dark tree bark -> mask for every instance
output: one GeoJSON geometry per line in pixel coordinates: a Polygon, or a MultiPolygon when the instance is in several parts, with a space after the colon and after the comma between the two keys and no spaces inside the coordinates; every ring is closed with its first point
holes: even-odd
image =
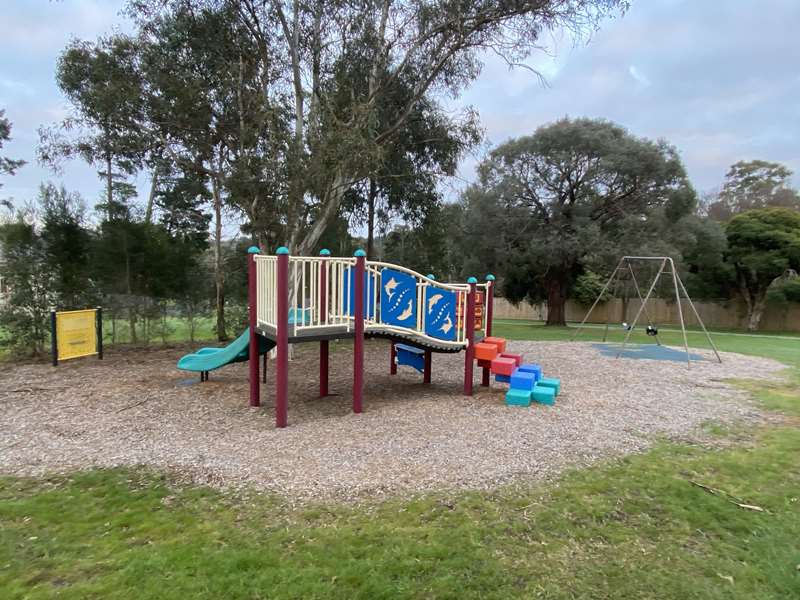
{"type": "Polygon", "coordinates": [[[547,299],[548,314],[546,324],[548,326],[566,326],[566,312],[565,308],[567,297],[568,285],[565,280],[558,278],[554,278],[546,281],[547,299]]]}

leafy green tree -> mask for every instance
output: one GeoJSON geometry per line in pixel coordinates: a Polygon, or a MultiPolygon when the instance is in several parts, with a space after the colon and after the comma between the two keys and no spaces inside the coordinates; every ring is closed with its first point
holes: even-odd
{"type": "Polygon", "coordinates": [[[491,249],[482,251],[490,268],[499,263],[503,275],[501,288],[511,301],[548,301],[548,325],[565,325],[564,304],[574,284],[586,267],[618,260],[619,256],[646,247],[653,253],[666,254],[671,245],[662,240],[665,222],[675,220],[692,211],[694,194],[676,150],[663,141],[656,142],[634,137],[621,127],[603,120],[563,119],[540,128],[532,135],[509,141],[494,150],[479,168],[479,182],[464,194],[476,230],[467,243],[487,244],[491,249]]]}
{"type": "Polygon", "coordinates": [[[282,0],[236,0],[232,2],[257,50],[256,56],[262,65],[274,65],[281,77],[262,87],[266,102],[285,95],[292,116],[286,156],[286,199],[281,211],[286,240],[294,252],[304,254],[312,250],[331,221],[338,216],[346,193],[373,173],[394,144],[420,101],[432,92],[457,95],[480,74],[480,55],[489,47],[506,58],[510,64],[517,64],[538,48],[539,38],[545,31],[565,27],[577,32],[590,30],[600,18],[627,5],[618,0],[528,0],[517,2],[430,0],[408,3],[385,0],[358,0],[350,3],[282,0]],[[366,68],[358,69],[358,81],[340,75],[339,67],[356,62],[353,57],[359,56],[366,68]],[[389,101],[401,86],[411,91],[404,102],[389,101]],[[381,113],[391,106],[391,114],[381,113]]]}
{"type": "Polygon", "coordinates": [[[728,259],[735,267],[739,291],[747,306],[747,329],[752,332],[758,329],[766,304],[768,291],[772,286],[781,282],[792,272],[800,271],[800,212],[785,208],[768,208],[747,211],[732,218],[725,228],[728,242],[728,259]]]}
{"type": "MultiPolygon", "coordinates": [[[[26,161],[11,159],[7,157],[0,156],[0,175],[14,175],[17,169],[24,165],[26,161]]],[[[0,149],[2,149],[3,145],[11,139],[11,132],[12,124],[5,116],[5,110],[0,110],[0,149]]],[[[0,183],[0,187],[2,187],[2,183],[0,183]]]]}
{"type": "Polygon", "coordinates": [[[143,84],[138,63],[138,48],[134,40],[122,35],[114,35],[94,43],[76,40],[71,42],[59,58],[56,75],[57,83],[72,105],[73,114],[57,125],[40,129],[39,160],[58,170],[64,160],[78,157],[91,164],[100,166],[99,176],[105,181],[105,205],[110,207],[114,200],[115,184],[123,182],[141,166],[147,147],[147,137],[143,136],[142,117],[143,84]]]}
{"type": "Polygon", "coordinates": [[[780,163],[758,160],[740,161],[732,165],[726,176],[724,184],[716,200],[709,203],[707,209],[709,216],[718,221],[727,221],[733,216],[752,209],[771,207],[782,207],[800,210],[800,193],[790,185],[792,171],[780,163]]]}

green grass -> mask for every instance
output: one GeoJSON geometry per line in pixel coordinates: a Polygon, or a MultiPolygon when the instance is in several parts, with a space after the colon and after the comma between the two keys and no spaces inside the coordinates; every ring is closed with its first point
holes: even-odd
{"type": "Polygon", "coordinates": [[[339,505],[290,508],[266,497],[233,498],[204,488],[173,489],[157,475],[141,471],[109,470],[43,479],[0,479],[0,589],[4,598],[229,598],[672,598],[787,599],[800,590],[800,431],[782,427],[761,432],[743,448],[712,453],[696,447],[669,445],[598,468],[571,472],[558,485],[392,501],[355,508],[339,505]],[[706,492],[691,480],[728,493],[765,512],[742,509],[723,496],[706,492]]]}
{"type": "MultiPolygon", "coordinates": [[[[735,332],[736,336],[727,334],[732,332],[711,332],[711,336],[718,350],[768,357],[795,366],[800,366],[800,337],[784,336],[770,334],[769,338],[735,332]]],[[[517,340],[550,340],[563,341],[570,340],[576,332],[578,326],[558,327],[545,326],[541,321],[517,320],[495,320],[493,330],[495,335],[517,340]]],[[[662,343],[672,346],[683,346],[683,338],[680,331],[666,331],[662,328],[658,335],[662,343]]],[[[711,349],[705,336],[701,331],[687,330],[689,347],[711,349]]],[[[601,341],[604,333],[602,326],[583,329],[576,341],[601,341]]],[[[645,343],[654,343],[654,338],[646,336],[643,328],[638,328],[632,332],[629,342],[638,344],[645,343]]],[[[608,342],[622,343],[625,333],[620,326],[609,328],[608,342]]]]}
{"type": "MultiPolygon", "coordinates": [[[[667,442],[648,452],[565,474],[557,484],[519,485],[490,492],[452,493],[358,505],[332,504],[293,507],[276,498],[250,493],[235,495],[198,487],[180,487],[153,471],[114,469],[40,478],[0,477],[0,598],[10,598],[393,598],[689,599],[774,600],[800,597],[800,369],[792,369],[789,381],[768,383],[738,382],[767,408],[784,412],[784,422],[748,432],[712,426],[707,430],[731,443],[730,449],[716,450],[667,442]],[[737,506],[736,502],[763,508],[760,512],[737,506]],[[713,494],[693,482],[721,491],[713,494]]],[[[797,359],[789,343],[754,347],[757,338],[719,337],[721,349],[764,354],[780,359],[797,359]]],[[[496,325],[496,334],[518,339],[565,339],[572,330],[503,322],[496,325]]]]}

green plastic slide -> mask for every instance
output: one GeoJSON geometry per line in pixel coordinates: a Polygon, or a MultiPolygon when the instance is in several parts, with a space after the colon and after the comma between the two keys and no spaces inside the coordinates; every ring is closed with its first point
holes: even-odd
{"type": "MultiPolygon", "coordinates": [[[[178,369],[197,372],[205,372],[215,370],[231,363],[247,361],[249,357],[249,337],[250,333],[248,328],[237,338],[225,347],[219,348],[208,347],[199,349],[194,353],[183,356],[177,363],[178,369]]],[[[275,346],[275,342],[259,335],[259,355],[263,355],[275,346]]]]}

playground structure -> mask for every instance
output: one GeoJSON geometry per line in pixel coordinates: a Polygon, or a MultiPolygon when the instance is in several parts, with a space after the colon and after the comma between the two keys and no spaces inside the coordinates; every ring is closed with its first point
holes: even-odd
{"type": "MultiPolygon", "coordinates": [[[[266,374],[268,352],[274,348],[276,355],[275,423],[277,427],[286,427],[288,419],[288,368],[289,344],[319,343],[319,397],[328,397],[329,341],[353,338],[353,370],[352,411],[359,414],[363,411],[364,338],[382,338],[390,340],[390,374],[396,374],[398,365],[409,365],[422,372],[424,384],[431,381],[432,354],[464,352],[463,394],[470,397],[473,393],[475,350],[482,345],[505,349],[505,340],[491,337],[494,287],[494,277],[489,275],[483,284],[471,276],[466,283],[445,283],[400,266],[379,261],[368,261],[363,250],[356,251],[353,257],[332,257],[326,249],[316,257],[290,256],[288,248],[280,247],[274,255],[262,255],[257,247],[250,247],[248,268],[249,329],[226,348],[204,348],[181,359],[177,368],[201,373],[201,381],[207,380],[209,372],[232,362],[248,360],[249,364],[249,401],[251,406],[260,406],[260,356],[264,356],[263,369],[266,374]]],[[[534,365],[522,365],[518,355],[509,370],[508,355],[481,359],[482,385],[489,386],[491,374],[516,389],[512,376],[523,367],[537,369],[530,381],[527,404],[507,396],[507,403],[528,405],[537,379],[541,379],[541,369],[534,365]]]]}
{"type": "MultiPolygon", "coordinates": [[[[662,277],[672,277],[672,289],[678,310],[679,319],[684,345],[687,367],[691,366],[692,355],[689,350],[682,305],[682,294],[688,303],[693,313],[718,361],[722,362],[718,351],[684,285],[675,267],[673,259],[667,256],[642,257],[638,256],[623,256],[618,263],[572,337],[573,342],[582,331],[595,308],[610,289],[612,296],[616,296],[620,285],[631,283],[641,304],[632,322],[622,324],[626,332],[624,339],[617,351],[616,358],[622,357],[630,337],[643,313],[647,321],[646,332],[648,336],[655,338],[655,343],[661,346],[657,325],[653,323],[647,310],[647,304],[662,277]],[[635,263],[655,264],[657,269],[646,294],[643,297],[634,268],[635,263]]],[[[608,338],[609,322],[606,320],[603,338],[604,344],[608,338]]]]}

